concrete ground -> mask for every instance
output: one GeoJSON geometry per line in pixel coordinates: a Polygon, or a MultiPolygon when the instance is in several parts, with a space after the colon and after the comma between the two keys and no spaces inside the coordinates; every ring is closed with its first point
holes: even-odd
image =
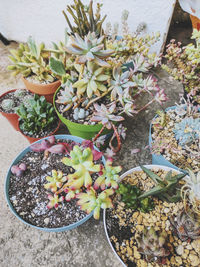
{"type": "MultiPolygon", "coordinates": [[[[102,218],[98,221],[91,219],[81,226],[73,230],[60,233],[48,233],[36,230],[20,222],[10,211],[7,205],[4,195],[4,182],[7,171],[12,161],[22,149],[23,149],[29,144],[20,133],[16,132],[4,117],[0,116],[0,213],[0,267],[37,267],[39,266],[48,267],[121,267],[120,263],[113,253],[107,241],[104,231],[102,218]]],[[[127,137],[123,144],[121,151],[117,156],[115,163],[123,166],[123,172],[140,164],[151,164],[151,155],[146,147],[148,143],[148,138],[149,124],[159,106],[154,104],[149,110],[141,113],[136,118],[128,119],[125,123],[128,129],[127,137]],[[141,152],[137,154],[131,155],[132,148],[140,148],[141,152]]],[[[10,46],[4,46],[0,41],[0,87],[1,93],[14,88],[24,88],[23,83],[17,78],[12,78],[5,68],[8,64],[8,50],[16,46],[13,42],[10,46]]],[[[179,98],[179,93],[182,93],[182,86],[168,77],[164,71],[158,69],[155,73],[159,81],[160,86],[166,89],[169,100],[163,107],[172,106],[179,98]]],[[[67,130],[63,127],[60,133],[67,133],[67,130]]]]}

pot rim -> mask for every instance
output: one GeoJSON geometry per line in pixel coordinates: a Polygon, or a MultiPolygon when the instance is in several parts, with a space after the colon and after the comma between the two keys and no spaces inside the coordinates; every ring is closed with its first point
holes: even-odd
{"type": "MultiPolygon", "coordinates": [[[[123,261],[119,256],[113,246],[110,240],[107,229],[106,218],[106,209],[104,209],[103,212],[103,220],[104,228],[106,236],[106,237],[111,248],[115,255],[122,264],[125,267],[127,267],[123,261]]],[[[159,168],[163,170],[169,171],[171,170],[178,173],[182,173],[182,172],[173,168],[166,166],[162,165],[158,165],[148,164],[149,165],[144,165],[144,167],[151,169],[155,168],[159,168]]],[[[119,182],[120,182],[127,176],[132,173],[136,171],[138,171],[142,170],[141,167],[138,166],[130,169],[120,176],[119,182]]]]}
{"type": "MultiPolygon", "coordinates": [[[[25,80],[27,83],[40,86],[43,87],[56,84],[58,83],[62,83],[61,82],[59,79],[53,82],[47,83],[48,84],[35,83],[30,81],[25,78],[27,77],[22,76],[22,80],[25,80]]],[[[33,74],[32,76],[34,76],[33,74]]],[[[37,76],[36,74],[35,76],[37,76]]]]}
{"type": "MultiPolygon", "coordinates": [[[[4,187],[4,192],[7,203],[11,212],[23,223],[36,229],[48,232],[60,232],[73,229],[84,223],[84,222],[88,220],[92,217],[93,213],[88,214],[82,219],[77,222],[74,223],[67,226],[57,227],[58,228],[39,227],[30,223],[27,222],[21,218],[12,205],[8,193],[10,179],[11,171],[11,167],[16,164],[23,158],[26,153],[30,151],[30,148],[31,144],[30,144],[17,155],[10,165],[6,175],[4,187]]],[[[62,139],[71,140],[80,143],[82,143],[85,139],[79,137],[68,135],[63,134],[59,135],[54,135],[56,139],[62,139]]],[[[45,139],[48,139],[48,137],[45,137],[33,143],[33,144],[38,143],[45,139]]],[[[103,164],[105,164],[105,160],[104,156],[102,156],[102,160],[103,164]]],[[[100,150],[94,146],[94,148],[98,151],[100,150]]]]}

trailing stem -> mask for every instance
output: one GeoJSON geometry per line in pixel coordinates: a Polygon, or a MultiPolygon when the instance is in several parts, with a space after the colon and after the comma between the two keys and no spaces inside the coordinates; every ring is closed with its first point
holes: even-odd
{"type": "Polygon", "coordinates": [[[114,133],[109,143],[110,146],[112,150],[116,153],[120,151],[121,147],[121,141],[120,136],[115,125],[112,123],[111,122],[112,126],[112,127],[114,131],[114,133]],[[112,142],[114,139],[116,135],[117,141],[117,150],[112,144],[112,142]]]}

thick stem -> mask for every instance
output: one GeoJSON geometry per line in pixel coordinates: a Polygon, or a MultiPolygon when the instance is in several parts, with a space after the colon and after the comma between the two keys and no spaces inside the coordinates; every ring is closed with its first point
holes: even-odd
{"type": "Polygon", "coordinates": [[[116,153],[120,151],[121,147],[121,141],[120,136],[115,125],[112,123],[111,122],[114,132],[114,133],[109,143],[110,146],[112,150],[116,153]],[[114,139],[116,135],[117,141],[117,150],[112,144],[112,142],[114,139]]]}
{"type": "Polygon", "coordinates": [[[102,98],[109,93],[112,89],[108,89],[108,91],[104,92],[101,96],[97,97],[96,98],[91,100],[87,105],[85,109],[87,110],[90,106],[92,104],[98,100],[102,98]]]}
{"type": "Polygon", "coordinates": [[[105,127],[105,125],[103,125],[101,129],[98,133],[93,139],[92,141],[95,142],[99,136],[100,136],[103,131],[105,127]]]}

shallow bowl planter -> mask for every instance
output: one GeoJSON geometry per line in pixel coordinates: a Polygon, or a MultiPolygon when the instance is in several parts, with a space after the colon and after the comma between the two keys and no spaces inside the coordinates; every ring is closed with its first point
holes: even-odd
{"type": "MultiPolygon", "coordinates": [[[[18,120],[19,116],[15,113],[8,113],[1,111],[0,113],[6,118],[13,127],[15,130],[19,131],[18,124],[18,120]]],[[[0,97],[1,98],[7,94],[13,92],[17,90],[15,89],[11,90],[10,90],[2,94],[0,97]]]]}
{"type": "MultiPolygon", "coordinates": [[[[12,166],[17,164],[30,150],[30,146],[29,146],[23,150],[14,160],[11,164],[7,173],[4,190],[5,190],[5,196],[9,207],[11,211],[19,220],[27,225],[28,225],[39,230],[41,230],[49,232],[59,232],[63,231],[70,230],[77,227],[87,221],[93,214],[93,212],[90,213],[80,220],[72,224],[65,226],[56,228],[40,227],[34,225],[29,223],[20,217],[20,216],[16,211],[13,206],[10,199],[8,191],[9,191],[10,180],[11,174],[11,168],[12,166]]],[[[55,135],[55,138],[58,139],[62,139],[72,141],[79,143],[81,143],[85,140],[83,139],[78,137],[67,135],[55,135]]],[[[47,139],[45,138],[34,143],[40,143],[43,139],[47,139]]],[[[102,158],[102,162],[105,163],[105,160],[103,156],[102,158]]],[[[96,147],[95,149],[99,151],[96,147]]]]}
{"type": "MultiPolygon", "coordinates": [[[[174,165],[163,156],[162,155],[152,154],[152,164],[158,165],[162,165],[167,166],[171,168],[175,169],[182,172],[186,172],[185,171],[181,169],[174,165]]],[[[153,141],[152,138],[152,123],[150,124],[149,135],[149,146],[151,149],[151,145],[153,141]]],[[[164,111],[167,111],[171,109],[173,110],[176,109],[176,106],[171,106],[173,107],[169,107],[164,111]]],[[[157,116],[156,116],[152,119],[154,120],[157,116]]]]}
{"type": "Polygon", "coordinates": [[[20,121],[18,121],[18,126],[17,124],[18,130],[29,142],[29,143],[33,143],[41,139],[46,138],[52,135],[57,134],[55,133],[59,130],[60,126],[61,123],[59,119],[58,120],[58,126],[51,132],[46,136],[44,137],[37,137],[39,138],[29,136],[24,134],[21,130],[20,127],[20,121]]]}
{"type": "MultiPolygon", "coordinates": [[[[127,265],[123,260],[117,253],[114,246],[113,245],[109,236],[109,229],[115,230],[112,229],[116,228],[116,227],[115,223],[117,223],[117,219],[116,218],[116,222],[113,222],[113,217],[109,222],[108,217],[109,219],[108,215],[109,209],[103,211],[103,218],[104,228],[108,242],[111,248],[115,255],[124,267],[127,267],[127,265]]],[[[168,171],[172,171],[178,174],[180,174],[180,172],[174,169],[166,166],[156,165],[144,165],[144,167],[145,167],[152,170],[153,169],[162,170],[168,172],[168,171]]],[[[127,239],[128,234],[127,230],[128,231],[130,232],[129,236],[132,236],[133,234],[130,230],[130,225],[126,230],[126,226],[124,226],[124,235],[119,233],[120,230],[118,228],[116,231],[123,240],[124,245],[122,246],[126,246],[126,244],[125,240],[127,239]]],[[[120,180],[121,181],[126,177],[130,175],[135,172],[141,171],[143,170],[139,167],[136,167],[129,170],[123,174],[121,175],[120,180]]],[[[129,261],[128,266],[132,267],[133,266],[137,266],[135,262],[130,262],[129,261]]],[[[148,264],[143,262],[144,265],[139,265],[142,266],[147,266],[148,264]]],[[[140,211],[138,211],[139,214],[135,217],[138,218],[140,211]]],[[[133,213],[137,213],[138,212],[133,210],[133,213]]],[[[147,180],[143,180],[144,184],[146,181],[147,180]]],[[[120,242],[117,241],[120,247],[120,242]]],[[[137,223],[133,225],[137,226],[137,223]]],[[[144,223],[140,223],[141,226],[144,223]]],[[[130,247],[132,250],[134,249],[130,247]]],[[[155,266],[159,266],[161,265],[157,265],[155,266]]],[[[117,218],[117,215],[115,215],[116,217],[117,218]]],[[[128,221],[130,219],[129,217],[128,221]]],[[[168,266],[170,265],[165,265],[168,266]]]]}
{"type": "MultiPolygon", "coordinates": [[[[53,98],[53,104],[56,112],[59,118],[67,127],[70,133],[71,134],[85,139],[90,140],[101,130],[102,126],[102,124],[90,125],[86,125],[78,123],[73,122],[67,119],[60,113],[56,107],[55,101],[57,93],[58,93],[61,88],[60,86],[56,91],[53,98]]],[[[111,133],[112,130],[105,129],[102,134],[102,135],[111,133]]]]}
{"type": "Polygon", "coordinates": [[[58,80],[54,82],[47,84],[41,84],[33,83],[26,79],[27,78],[22,77],[22,79],[27,89],[33,93],[36,94],[45,96],[46,100],[51,103],[53,103],[53,96],[56,90],[61,84],[60,80],[58,80]]]}

